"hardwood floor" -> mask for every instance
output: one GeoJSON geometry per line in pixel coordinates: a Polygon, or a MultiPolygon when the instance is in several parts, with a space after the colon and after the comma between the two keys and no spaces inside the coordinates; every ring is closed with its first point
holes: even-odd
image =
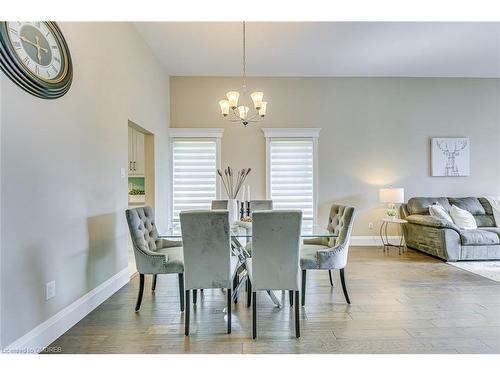
{"type": "Polygon", "coordinates": [[[283,303],[282,309],[275,308],[265,293],[258,293],[258,340],[252,340],[251,309],[246,307],[245,292],[232,310],[233,327],[231,336],[226,334],[224,310],[225,294],[219,290],[205,290],[198,298],[198,303],[191,311],[191,337],[184,337],[183,320],[184,314],[179,311],[177,276],[173,275],[159,276],[156,293],[150,293],[151,278],[147,278],[142,306],[139,313],[133,312],[139,280],[134,279],[51,345],[61,347],[62,353],[483,353],[500,353],[500,283],[472,274],[420,253],[410,250],[399,257],[393,249],[387,256],[378,248],[351,247],[347,273],[352,305],[346,305],[342,292],[338,272],[334,273],[336,286],[330,288],[327,271],[308,271],[306,306],[301,311],[301,339],[294,338],[293,310],[288,303],[288,293],[277,292],[283,303]]]}

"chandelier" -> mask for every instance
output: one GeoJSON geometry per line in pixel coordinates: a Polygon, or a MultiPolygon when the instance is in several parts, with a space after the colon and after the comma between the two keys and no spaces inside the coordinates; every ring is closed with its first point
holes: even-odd
{"type": "MultiPolygon", "coordinates": [[[[227,99],[220,100],[219,103],[222,115],[231,122],[241,122],[245,127],[250,123],[261,121],[266,114],[267,102],[263,101],[263,97],[264,93],[259,91],[250,94],[253,104],[253,111],[243,102],[238,107],[238,101],[240,97],[240,93],[237,91],[229,91],[226,95],[227,99]]],[[[246,95],[246,26],[244,21],[243,24],[243,78],[242,93],[243,99],[246,95]]]]}

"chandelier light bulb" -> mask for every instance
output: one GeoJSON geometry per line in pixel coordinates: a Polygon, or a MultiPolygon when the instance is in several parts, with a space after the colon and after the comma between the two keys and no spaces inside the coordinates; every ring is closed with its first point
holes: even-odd
{"type": "Polygon", "coordinates": [[[256,110],[260,110],[264,93],[262,92],[254,92],[250,95],[254,105],[254,106],[256,110]]]}
{"type": "Polygon", "coordinates": [[[222,115],[225,117],[226,116],[229,114],[230,104],[228,100],[220,100],[219,103],[222,115]]]}
{"type": "Polygon", "coordinates": [[[235,91],[231,91],[226,94],[229,104],[229,105],[232,109],[236,109],[238,105],[239,94],[240,93],[235,91]]]}

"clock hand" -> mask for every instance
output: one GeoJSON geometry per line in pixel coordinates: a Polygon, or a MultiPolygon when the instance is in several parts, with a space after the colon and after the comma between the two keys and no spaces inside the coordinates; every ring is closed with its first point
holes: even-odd
{"type": "Polygon", "coordinates": [[[32,45],[37,48],[38,48],[37,45],[23,36],[21,36],[20,39],[25,42],[32,45]]]}
{"type": "MultiPolygon", "coordinates": [[[[32,45],[36,48],[41,50],[46,53],[48,53],[48,49],[42,47],[38,44],[34,43],[28,39],[23,36],[21,36],[20,39],[25,42],[32,45]]],[[[38,41],[38,37],[36,37],[37,39],[37,43],[38,41]]]]}
{"type": "Polygon", "coordinates": [[[38,50],[41,50],[45,52],[46,53],[48,53],[48,50],[47,49],[40,46],[39,41],[39,37],[37,36],[35,36],[36,40],[36,44],[37,42],[36,46],[38,50]]]}
{"type": "Polygon", "coordinates": [[[40,46],[39,44],[39,38],[37,35],[35,36],[37,52],[37,57],[40,64],[41,62],[40,46]]]}

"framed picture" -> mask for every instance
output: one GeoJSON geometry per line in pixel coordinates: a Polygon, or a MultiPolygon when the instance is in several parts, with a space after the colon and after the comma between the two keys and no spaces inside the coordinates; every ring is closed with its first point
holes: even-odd
{"type": "Polygon", "coordinates": [[[470,172],[470,142],[469,138],[432,138],[431,143],[431,170],[432,176],[458,177],[465,176],[469,176],[470,172]]]}

